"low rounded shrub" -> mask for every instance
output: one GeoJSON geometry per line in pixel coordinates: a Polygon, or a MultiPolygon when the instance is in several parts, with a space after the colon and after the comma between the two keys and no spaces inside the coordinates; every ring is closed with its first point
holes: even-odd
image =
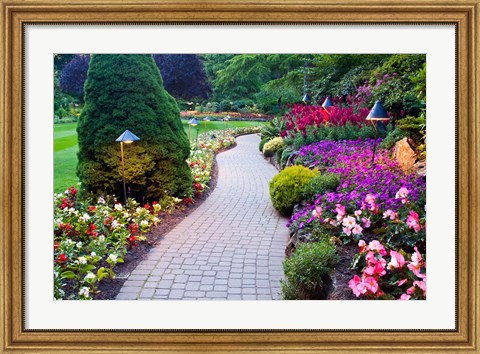
{"type": "Polygon", "coordinates": [[[269,157],[274,155],[273,154],[283,146],[283,140],[281,137],[277,137],[272,139],[265,143],[263,147],[263,153],[265,157],[269,157]]]}
{"type": "Polygon", "coordinates": [[[340,177],[337,175],[332,173],[324,174],[317,173],[305,186],[303,193],[303,198],[308,201],[314,201],[317,194],[323,194],[328,191],[333,191],[337,188],[340,183],[340,177]]]}
{"type": "Polygon", "coordinates": [[[272,179],[269,185],[270,196],[274,208],[284,215],[290,215],[295,204],[301,200],[302,195],[305,185],[315,176],[315,172],[303,166],[292,166],[284,169],[272,179]]]}
{"type": "Polygon", "coordinates": [[[339,258],[335,251],[335,245],[326,238],[318,242],[302,243],[295,251],[291,257],[286,259],[283,264],[286,280],[281,282],[282,286],[282,297],[286,300],[299,300],[320,299],[325,298],[326,286],[329,274],[338,262],[339,258]]]}
{"type": "Polygon", "coordinates": [[[267,137],[266,138],[262,138],[259,144],[259,151],[263,152],[263,148],[266,143],[271,139],[267,137]]]}

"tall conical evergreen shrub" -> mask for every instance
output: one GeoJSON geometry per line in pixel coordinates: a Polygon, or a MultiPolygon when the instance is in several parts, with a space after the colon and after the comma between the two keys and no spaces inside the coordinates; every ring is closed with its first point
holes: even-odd
{"type": "Polygon", "coordinates": [[[182,197],[191,195],[192,178],[190,169],[186,161],[190,153],[188,137],[183,129],[177,104],[164,88],[160,73],[151,55],[92,55],[85,87],[85,104],[77,127],[79,147],[77,173],[84,189],[96,193],[113,193],[119,196],[123,195],[120,147],[116,138],[128,128],[142,140],[131,144],[124,144],[125,168],[126,182],[130,191],[129,196],[141,198],[157,199],[166,194],[182,197]]]}

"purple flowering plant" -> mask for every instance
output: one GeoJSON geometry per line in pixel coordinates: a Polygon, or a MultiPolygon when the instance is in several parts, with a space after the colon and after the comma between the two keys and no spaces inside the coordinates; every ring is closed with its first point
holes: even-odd
{"type": "Polygon", "coordinates": [[[317,196],[291,218],[287,225],[292,230],[315,227],[319,224],[328,224],[340,227],[340,235],[346,241],[359,238],[368,229],[377,234],[391,247],[411,249],[415,246],[425,249],[425,227],[419,226],[425,223],[425,205],[426,183],[425,178],[414,174],[406,175],[395,160],[391,158],[389,150],[379,149],[375,156],[375,161],[372,165],[373,139],[359,140],[344,141],[323,141],[302,147],[299,151],[295,163],[319,169],[324,173],[336,173],[342,178],[337,190],[317,196]],[[353,226],[345,228],[344,218],[348,218],[353,226]],[[410,226],[415,218],[418,227],[410,226]]]}

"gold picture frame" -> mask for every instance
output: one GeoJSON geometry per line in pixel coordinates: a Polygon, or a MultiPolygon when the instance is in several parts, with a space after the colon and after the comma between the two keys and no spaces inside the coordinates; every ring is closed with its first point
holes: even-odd
{"type": "Polygon", "coordinates": [[[479,173],[480,85],[480,0],[406,0],[402,1],[372,0],[306,0],[263,0],[260,4],[227,0],[209,1],[167,0],[152,4],[139,0],[84,0],[80,3],[74,0],[0,0],[2,24],[1,28],[2,92],[0,96],[1,118],[1,158],[4,166],[0,171],[2,207],[1,215],[3,236],[0,240],[2,267],[0,280],[2,328],[2,352],[11,353],[50,352],[54,353],[115,352],[277,352],[292,353],[341,352],[396,353],[415,352],[458,353],[479,353],[480,324],[479,238],[478,225],[480,212],[478,195],[479,173]],[[156,22],[171,23],[354,23],[455,24],[457,31],[457,155],[458,160],[457,183],[457,329],[450,331],[380,331],[373,336],[370,331],[311,331],[307,330],[281,331],[146,331],[142,330],[122,331],[94,331],[28,330],[24,329],[23,273],[25,212],[23,208],[24,149],[23,90],[23,29],[25,23],[151,23],[156,22]]]}

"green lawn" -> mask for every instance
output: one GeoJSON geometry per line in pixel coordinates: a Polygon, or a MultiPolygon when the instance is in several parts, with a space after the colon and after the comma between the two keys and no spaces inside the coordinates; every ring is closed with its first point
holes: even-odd
{"type": "MultiPolygon", "coordinates": [[[[59,193],[64,191],[71,186],[76,186],[78,182],[76,175],[77,156],[78,148],[78,142],[76,130],[76,123],[69,123],[65,124],[54,124],[54,192],[59,193]]],[[[232,121],[227,123],[229,128],[263,125],[263,122],[247,121],[232,121]]],[[[207,131],[214,130],[224,129],[224,122],[220,121],[207,122],[207,131]]],[[[191,140],[196,139],[197,129],[199,134],[204,133],[204,122],[202,121],[199,126],[191,128],[191,140]]],[[[182,120],[185,132],[188,134],[188,127],[187,120],[182,120]]]]}

